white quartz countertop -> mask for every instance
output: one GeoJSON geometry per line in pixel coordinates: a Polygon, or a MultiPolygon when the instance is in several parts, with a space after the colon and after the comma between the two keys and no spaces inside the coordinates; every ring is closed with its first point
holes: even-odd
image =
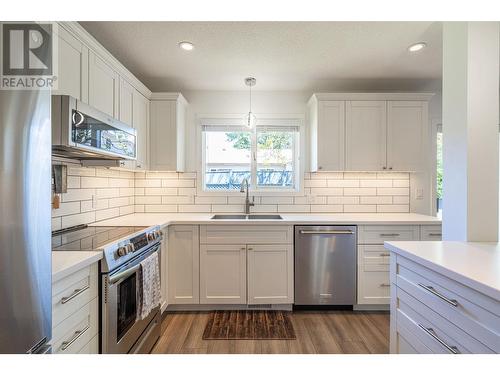
{"type": "Polygon", "coordinates": [[[416,241],[391,241],[384,244],[392,252],[399,254],[435,271],[474,289],[497,300],[500,300],[500,243],[465,242],[439,241],[420,242],[416,241]]]}
{"type": "Polygon", "coordinates": [[[141,226],[181,224],[247,224],[251,225],[274,224],[354,224],[361,225],[365,224],[386,225],[418,225],[422,224],[435,225],[441,224],[441,219],[435,217],[411,213],[365,214],[346,214],[281,214],[284,220],[239,220],[235,219],[223,220],[214,220],[210,218],[215,214],[202,214],[198,213],[188,214],[166,213],[136,213],[127,215],[90,224],[96,226],[141,226]]]}
{"type": "Polygon", "coordinates": [[[100,260],[103,256],[102,252],[98,251],[52,251],[52,282],[55,282],[74,273],[79,270],[100,260]]]}

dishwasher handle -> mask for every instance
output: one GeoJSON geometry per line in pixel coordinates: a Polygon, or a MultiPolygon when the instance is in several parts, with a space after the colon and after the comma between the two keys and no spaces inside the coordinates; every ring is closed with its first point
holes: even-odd
{"type": "Polygon", "coordinates": [[[309,234],[313,235],[318,234],[331,234],[335,235],[340,234],[350,234],[350,235],[354,234],[354,231],[350,230],[300,230],[300,234],[309,234]]]}

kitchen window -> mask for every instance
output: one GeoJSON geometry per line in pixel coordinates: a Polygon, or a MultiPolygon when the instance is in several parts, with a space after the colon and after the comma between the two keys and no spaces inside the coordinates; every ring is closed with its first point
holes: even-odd
{"type": "Polygon", "coordinates": [[[300,126],[296,122],[290,125],[290,121],[278,120],[262,121],[253,130],[237,125],[202,125],[202,184],[204,192],[239,192],[242,181],[247,178],[253,191],[288,191],[293,192],[299,190],[299,168],[300,126]]]}

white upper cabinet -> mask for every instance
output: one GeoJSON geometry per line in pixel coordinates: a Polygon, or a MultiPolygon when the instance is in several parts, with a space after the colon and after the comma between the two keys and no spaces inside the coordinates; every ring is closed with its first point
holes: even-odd
{"type": "Polygon", "coordinates": [[[120,90],[119,113],[119,120],[130,126],[133,126],[133,112],[134,94],[135,90],[132,85],[122,78],[120,80],[120,90]]]}
{"type": "Polygon", "coordinates": [[[185,163],[185,127],[187,103],[183,96],[179,93],[154,93],[152,96],[151,107],[150,138],[150,170],[169,171],[184,171],[185,163]]]}
{"type": "Polygon", "coordinates": [[[119,75],[112,67],[97,55],[91,51],[89,54],[89,104],[101,111],[115,118],[119,117],[118,109],[119,107],[119,75]]]}
{"type": "Polygon", "coordinates": [[[387,126],[387,166],[389,170],[400,170],[419,171],[424,167],[428,135],[428,103],[419,101],[389,101],[387,104],[388,117],[387,126]]]}
{"type": "Polygon", "coordinates": [[[87,47],[62,27],[58,27],[58,55],[57,90],[53,90],[52,94],[63,95],[69,95],[84,102],[88,102],[88,75],[89,51],[87,47]]]}
{"type": "Polygon", "coordinates": [[[346,147],[346,170],[367,171],[386,169],[386,101],[346,101],[346,135],[345,139],[346,147]]]}
{"type": "Polygon", "coordinates": [[[308,103],[309,111],[311,172],[340,170],[355,171],[419,171],[424,167],[429,145],[428,138],[429,131],[428,102],[434,94],[418,93],[325,93],[313,95],[308,103]]]}
{"type": "Polygon", "coordinates": [[[136,130],[137,134],[137,153],[136,168],[143,170],[148,169],[149,155],[148,151],[149,149],[149,120],[150,104],[149,100],[137,91],[134,90],[133,95],[133,126],[136,130]]]}
{"type": "Polygon", "coordinates": [[[323,170],[327,171],[344,170],[344,154],[345,106],[344,101],[318,101],[314,96],[309,103],[309,108],[311,151],[311,171],[323,170]]]}

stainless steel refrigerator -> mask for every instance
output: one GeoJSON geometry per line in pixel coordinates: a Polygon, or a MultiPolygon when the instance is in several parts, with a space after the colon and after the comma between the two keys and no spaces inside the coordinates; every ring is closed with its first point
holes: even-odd
{"type": "Polygon", "coordinates": [[[46,91],[0,91],[0,353],[50,353],[51,323],[51,153],[50,92],[46,91]]]}

